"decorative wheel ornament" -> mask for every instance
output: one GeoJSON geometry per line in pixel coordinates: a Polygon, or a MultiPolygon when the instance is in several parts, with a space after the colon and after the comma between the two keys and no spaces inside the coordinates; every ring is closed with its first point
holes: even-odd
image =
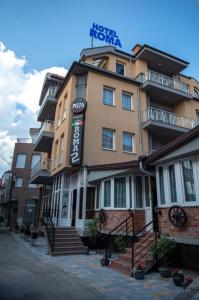
{"type": "Polygon", "coordinates": [[[187,221],[187,215],[184,209],[181,207],[177,205],[171,206],[168,213],[169,219],[173,226],[180,228],[184,227],[186,225],[187,221]]]}

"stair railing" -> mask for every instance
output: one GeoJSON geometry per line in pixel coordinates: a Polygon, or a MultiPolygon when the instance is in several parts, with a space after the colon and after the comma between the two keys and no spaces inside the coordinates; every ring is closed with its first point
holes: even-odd
{"type": "Polygon", "coordinates": [[[46,230],[48,240],[51,250],[52,253],[54,250],[54,246],[55,232],[55,228],[51,214],[51,211],[49,210],[45,210],[47,211],[44,211],[43,217],[46,230]]]}
{"type": "MultiPolygon", "coordinates": [[[[157,243],[159,236],[160,238],[158,222],[158,217],[155,217],[154,219],[144,226],[134,234],[132,244],[132,270],[150,251],[151,253],[151,248],[155,243],[155,245],[157,249],[157,243]],[[135,249],[135,244],[139,239],[139,237],[142,237],[142,239],[138,246],[137,245],[135,249]],[[137,250],[137,253],[135,253],[135,250],[137,250]]],[[[158,263],[157,250],[156,252],[156,256],[155,258],[156,264],[158,263]]]]}
{"type": "Polygon", "coordinates": [[[108,251],[110,250],[111,244],[112,243],[113,243],[116,236],[121,236],[125,238],[126,240],[126,244],[128,244],[130,238],[132,241],[135,234],[134,214],[134,213],[135,212],[131,211],[129,213],[129,217],[128,217],[119,224],[113,228],[110,232],[101,238],[101,242],[103,246],[105,249],[105,260],[108,261],[108,251]]]}

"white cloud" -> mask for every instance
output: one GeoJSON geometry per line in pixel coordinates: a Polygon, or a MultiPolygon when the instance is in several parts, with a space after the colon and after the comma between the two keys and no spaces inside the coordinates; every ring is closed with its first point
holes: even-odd
{"type": "Polygon", "coordinates": [[[11,50],[7,49],[1,41],[0,43],[0,113],[0,176],[5,170],[9,169],[9,165],[1,157],[11,162],[11,158],[16,137],[28,137],[29,127],[37,127],[40,125],[36,121],[36,113],[39,107],[38,106],[39,98],[44,78],[46,73],[49,72],[55,73],[64,76],[68,70],[60,67],[53,67],[39,71],[35,70],[28,73],[23,70],[27,62],[24,57],[20,58],[11,50]]]}

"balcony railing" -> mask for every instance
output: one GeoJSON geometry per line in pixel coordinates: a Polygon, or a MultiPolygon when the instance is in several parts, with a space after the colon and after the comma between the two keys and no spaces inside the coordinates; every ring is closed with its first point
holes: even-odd
{"type": "Polygon", "coordinates": [[[36,139],[36,143],[37,142],[39,138],[42,134],[43,132],[47,132],[52,133],[54,132],[54,122],[52,121],[45,121],[40,129],[36,139]]]}
{"type": "Polygon", "coordinates": [[[54,98],[56,94],[57,90],[57,88],[55,87],[50,86],[47,91],[45,96],[42,102],[41,108],[44,106],[46,101],[48,97],[53,97],[54,98]]]}
{"type": "Polygon", "coordinates": [[[51,160],[49,160],[41,159],[31,170],[31,178],[32,178],[37,174],[40,172],[50,172],[51,162],[51,160]]]}
{"type": "Polygon", "coordinates": [[[169,112],[158,108],[152,107],[150,107],[143,111],[143,122],[146,122],[150,120],[153,121],[164,123],[170,125],[179,126],[184,128],[191,129],[195,127],[196,125],[196,121],[190,118],[184,117],[175,113],[169,112]]]}
{"type": "Polygon", "coordinates": [[[136,79],[141,82],[144,83],[147,81],[149,81],[165,86],[179,91],[187,94],[190,94],[189,85],[185,83],[183,83],[172,78],[155,72],[153,71],[148,70],[138,76],[136,79]]]}

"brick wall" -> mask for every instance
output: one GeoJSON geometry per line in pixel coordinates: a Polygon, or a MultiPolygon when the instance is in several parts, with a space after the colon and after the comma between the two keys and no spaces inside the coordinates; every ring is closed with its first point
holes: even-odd
{"type": "MultiPolygon", "coordinates": [[[[104,222],[102,225],[102,230],[106,231],[110,231],[115,227],[129,216],[129,212],[124,210],[105,210],[106,218],[105,224],[104,222]]],[[[135,230],[137,230],[141,228],[145,225],[145,211],[143,210],[136,210],[138,211],[134,211],[135,215],[134,217],[135,219],[135,230]]],[[[95,215],[98,217],[98,214],[95,215]]]]}
{"type": "Polygon", "coordinates": [[[186,228],[177,228],[173,226],[169,220],[168,214],[169,208],[160,208],[161,214],[159,217],[159,222],[161,233],[162,234],[168,234],[172,236],[176,236],[176,237],[193,239],[195,238],[199,239],[199,207],[186,207],[188,208],[183,207],[187,215],[187,223],[185,227],[186,228]]]}

